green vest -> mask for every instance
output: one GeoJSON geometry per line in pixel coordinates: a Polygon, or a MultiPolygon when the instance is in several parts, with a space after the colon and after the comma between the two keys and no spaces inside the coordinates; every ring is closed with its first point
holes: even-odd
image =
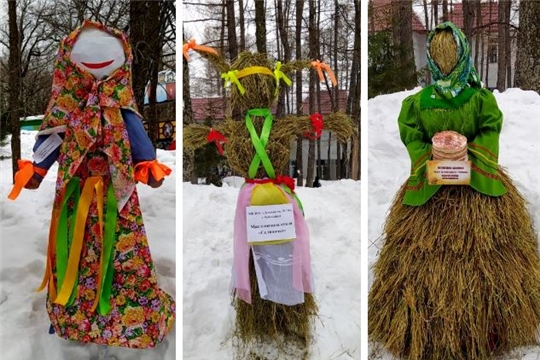
{"type": "Polygon", "coordinates": [[[406,191],[403,204],[416,206],[425,204],[437,191],[441,185],[429,185],[426,176],[427,161],[431,159],[431,140],[434,134],[441,131],[452,130],[464,135],[468,140],[468,155],[471,162],[471,179],[470,186],[481,193],[492,196],[501,196],[507,191],[499,179],[498,165],[499,136],[502,126],[502,114],[493,95],[489,90],[476,88],[466,88],[455,98],[447,99],[440,97],[432,86],[428,86],[418,93],[408,97],[403,101],[398,123],[401,139],[408,151],[411,161],[411,173],[406,186],[406,191]]]}

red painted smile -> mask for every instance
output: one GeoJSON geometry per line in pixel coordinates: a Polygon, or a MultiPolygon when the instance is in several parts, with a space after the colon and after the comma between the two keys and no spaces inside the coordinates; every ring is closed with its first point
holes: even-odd
{"type": "Polygon", "coordinates": [[[98,69],[103,68],[113,63],[114,60],[109,60],[111,61],[107,61],[99,63],[91,63],[81,62],[83,65],[91,69],[98,69]]]}

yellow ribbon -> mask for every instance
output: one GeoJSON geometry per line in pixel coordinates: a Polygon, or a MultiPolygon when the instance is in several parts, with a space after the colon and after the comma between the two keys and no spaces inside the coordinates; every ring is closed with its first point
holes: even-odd
{"type": "MultiPolygon", "coordinates": [[[[79,262],[83,243],[86,223],[90,206],[92,202],[94,189],[96,193],[98,216],[99,232],[98,237],[101,243],[103,243],[103,180],[99,177],[91,177],[87,179],[83,188],[76,215],[74,236],[70,251],[65,277],[54,303],[65,306],[69,300],[73,291],[74,285],[78,275],[79,262]]],[[[100,270],[96,283],[97,287],[96,297],[92,308],[92,312],[96,308],[99,298],[102,274],[100,270]]]]}
{"type": "MultiPolygon", "coordinates": [[[[236,84],[239,90],[242,95],[245,93],[245,89],[240,83],[238,79],[251,75],[259,74],[268,75],[274,77],[277,75],[266,67],[262,66],[252,66],[239,70],[232,70],[226,73],[224,73],[220,76],[225,80],[225,87],[228,83],[232,83],[236,84]]],[[[288,79],[290,85],[290,81],[282,72],[285,83],[288,79]]],[[[276,80],[279,82],[279,79],[276,80]]]]}
{"type": "Polygon", "coordinates": [[[237,76],[238,72],[238,70],[232,70],[225,73],[224,72],[221,76],[225,81],[224,87],[225,85],[225,87],[230,83],[235,83],[242,96],[245,92],[245,90],[239,81],[237,76]]]}
{"type": "Polygon", "coordinates": [[[281,62],[278,61],[276,64],[273,72],[276,79],[276,94],[278,93],[279,85],[279,81],[281,78],[285,82],[287,86],[290,86],[292,83],[290,79],[281,71],[281,62]]]}

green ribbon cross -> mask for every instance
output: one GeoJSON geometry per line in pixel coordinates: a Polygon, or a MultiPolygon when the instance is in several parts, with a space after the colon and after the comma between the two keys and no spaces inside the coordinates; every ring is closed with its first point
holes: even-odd
{"type": "Polygon", "coordinates": [[[266,151],[268,140],[272,126],[273,118],[269,109],[267,108],[262,108],[258,109],[252,109],[247,111],[245,121],[253,143],[256,153],[250,165],[248,173],[249,178],[255,178],[256,174],[261,162],[267,174],[271,178],[275,178],[275,172],[266,151]],[[251,119],[251,116],[257,116],[264,117],[264,122],[260,137],[259,137],[251,119]]]}

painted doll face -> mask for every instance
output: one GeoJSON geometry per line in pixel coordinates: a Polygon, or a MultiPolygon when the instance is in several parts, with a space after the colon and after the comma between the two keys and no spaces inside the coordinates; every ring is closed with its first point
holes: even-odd
{"type": "Polygon", "coordinates": [[[102,79],[107,77],[124,64],[125,60],[124,50],[120,39],[92,26],[84,26],[73,47],[71,54],[71,60],[75,63],[82,69],[92,74],[97,79],[102,79]]]}

